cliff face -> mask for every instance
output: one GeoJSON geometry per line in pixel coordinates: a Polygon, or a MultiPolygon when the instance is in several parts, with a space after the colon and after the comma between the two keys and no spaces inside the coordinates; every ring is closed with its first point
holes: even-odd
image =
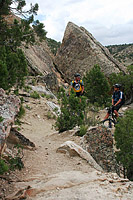
{"type": "Polygon", "coordinates": [[[52,72],[53,64],[53,57],[52,52],[51,54],[49,47],[48,49],[47,42],[45,41],[41,42],[37,42],[39,43],[33,46],[28,46],[30,47],[26,48],[23,46],[22,48],[28,62],[29,70],[32,74],[39,74],[46,75],[52,72]]]}
{"type": "MultiPolygon", "coordinates": [[[[45,76],[46,75],[50,73],[52,73],[53,63],[53,55],[50,50],[47,44],[47,41],[45,40],[41,42],[39,40],[37,36],[36,37],[36,44],[32,45],[28,45],[27,48],[24,42],[21,46],[21,50],[22,49],[24,53],[28,63],[29,71],[34,75],[41,74],[45,76]]],[[[7,16],[6,15],[5,19],[9,25],[12,24],[13,24],[14,19],[17,19],[20,23],[20,18],[14,15],[15,14],[11,14],[7,16]]]]}
{"type": "Polygon", "coordinates": [[[81,27],[79,27],[71,22],[69,22],[67,26],[65,31],[63,40],[60,49],[59,49],[55,58],[55,64],[66,79],[69,80],[69,78],[72,78],[74,73],[77,72],[81,73],[81,75],[88,71],[96,64],[100,65],[101,69],[107,77],[113,72],[117,73],[121,71],[125,72],[125,67],[116,60],[113,57],[109,52],[107,48],[103,47],[92,35],[92,34],[88,32],[85,28],[81,27]]]}

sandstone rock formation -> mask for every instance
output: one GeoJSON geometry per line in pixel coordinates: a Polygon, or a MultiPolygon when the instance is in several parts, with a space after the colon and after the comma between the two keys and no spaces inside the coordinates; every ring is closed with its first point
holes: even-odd
{"type": "Polygon", "coordinates": [[[34,75],[39,74],[46,75],[52,72],[53,65],[52,56],[52,52],[51,54],[49,47],[48,49],[47,43],[48,42],[44,41],[40,43],[38,39],[36,38],[38,44],[32,46],[28,46],[28,48],[24,47],[24,46],[20,48],[22,48],[28,62],[29,69],[32,74],[34,75]]]}
{"type": "MultiPolygon", "coordinates": [[[[26,45],[23,41],[23,43],[20,48],[22,49],[26,58],[28,67],[28,71],[29,71],[31,75],[41,75],[42,79],[42,82],[46,82],[46,83],[51,90],[58,90],[58,86],[57,73],[54,64],[53,65],[54,56],[49,48],[46,40],[40,42],[38,37],[36,35],[35,40],[36,38],[36,43],[33,45],[26,45]],[[55,87],[56,85],[56,89],[55,87]]],[[[13,23],[14,19],[17,19],[19,22],[20,20],[21,19],[13,14],[11,14],[5,19],[9,24],[13,23]]]]}
{"type": "Polygon", "coordinates": [[[91,155],[95,160],[105,171],[109,172],[113,171],[118,173],[118,167],[115,158],[113,146],[113,138],[111,132],[108,128],[100,126],[96,126],[88,129],[86,134],[84,135],[82,143],[82,147],[91,154],[91,155]]]}
{"type": "Polygon", "coordinates": [[[72,78],[75,72],[79,72],[82,75],[86,72],[88,71],[96,64],[100,65],[101,69],[107,77],[113,72],[117,73],[121,71],[125,72],[125,70],[124,66],[117,61],[113,57],[109,52],[107,48],[103,47],[92,35],[92,34],[88,32],[85,28],[81,27],[79,27],[71,22],[69,22],[67,26],[65,31],[63,40],[60,49],[59,49],[55,58],[55,64],[58,68],[62,74],[62,75],[67,81],[72,78]]]}
{"type": "Polygon", "coordinates": [[[102,169],[96,162],[89,153],[82,148],[78,145],[75,143],[71,141],[67,141],[61,145],[57,150],[57,152],[64,153],[66,154],[67,152],[69,155],[70,156],[78,156],[86,160],[91,166],[100,171],[104,171],[102,169]]]}
{"type": "Polygon", "coordinates": [[[69,171],[65,171],[50,175],[47,178],[43,175],[38,175],[38,179],[34,177],[32,177],[28,180],[24,182],[19,182],[16,184],[16,188],[14,193],[12,195],[8,195],[5,199],[6,200],[28,199],[37,200],[58,200],[56,199],[63,200],[90,200],[94,199],[101,200],[105,199],[112,200],[116,200],[120,199],[125,200],[131,200],[132,198],[132,189],[133,185],[132,184],[129,180],[123,179],[122,179],[115,174],[107,174],[101,173],[97,171],[96,170],[90,173],[89,172],[85,172],[73,170],[69,171]]]}
{"type": "Polygon", "coordinates": [[[7,96],[2,88],[1,90],[0,88],[0,155],[5,148],[6,146],[6,138],[9,136],[11,127],[14,122],[15,117],[19,111],[20,105],[20,99],[18,97],[10,95],[11,96],[7,96]]]}

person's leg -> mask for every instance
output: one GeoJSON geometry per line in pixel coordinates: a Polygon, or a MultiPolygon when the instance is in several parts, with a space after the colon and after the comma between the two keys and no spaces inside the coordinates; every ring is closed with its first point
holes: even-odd
{"type": "Polygon", "coordinates": [[[118,110],[121,108],[122,104],[118,104],[118,105],[114,107],[114,112],[116,116],[116,118],[119,117],[118,110]]]}
{"type": "Polygon", "coordinates": [[[109,116],[111,112],[111,108],[109,108],[107,113],[105,117],[104,116],[104,120],[108,119],[109,116]]]}
{"type": "Polygon", "coordinates": [[[108,112],[104,118],[104,120],[108,119],[109,115],[109,114],[108,112]]]}
{"type": "Polygon", "coordinates": [[[114,111],[116,118],[120,116],[119,115],[117,111],[118,110],[114,110],[114,111]]]}

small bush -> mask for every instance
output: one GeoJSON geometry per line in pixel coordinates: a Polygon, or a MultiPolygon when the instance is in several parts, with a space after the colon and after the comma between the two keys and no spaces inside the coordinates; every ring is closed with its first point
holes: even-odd
{"type": "Polygon", "coordinates": [[[22,118],[23,115],[24,117],[25,111],[25,110],[23,106],[21,104],[20,109],[18,114],[18,118],[22,118]]]}
{"type": "Polygon", "coordinates": [[[42,93],[41,96],[41,97],[45,98],[43,97],[46,97],[46,94],[42,93]]]}
{"type": "Polygon", "coordinates": [[[14,89],[14,93],[17,97],[19,94],[19,90],[17,88],[15,91],[14,89]]]}
{"type": "Polygon", "coordinates": [[[21,125],[21,121],[17,118],[15,121],[15,125],[19,125],[20,126],[21,125]]]}
{"type": "Polygon", "coordinates": [[[86,106],[86,98],[82,96],[81,98],[81,102],[80,103],[80,98],[76,97],[74,92],[73,91],[72,89],[71,94],[69,97],[66,96],[65,91],[62,87],[61,90],[60,89],[58,100],[61,106],[61,113],[58,117],[55,125],[58,129],[60,133],[61,132],[72,129],[73,128],[77,125],[78,126],[82,125],[84,121],[84,113],[86,106]]]}
{"type": "Polygon", "coordinates": [[[10,170],[14,170],[17,169],[21,170],[24,166],[23,161],[22,163],[23,153],[23,147],[20,145],[18,144],[14,146],[14,148],[16,152],[15,156],[14,157],[10,155],[9,154],[9,158],[10,170]]]}
{"type": "Polygon", "coordinates": [[[86,134],[87,130],[88,127],[84,125],[82,125],[81,124],[80,129],[78,133],[78,136],[82,137],[83,136],[86,134]]]}
{"type": "Polygon", "coordinates": [[[5,162],[4,160],[0,159],[0,173],[1,175],[8,171],[9,170],[8,166],[5,162]]]}
{"type": "Polygon", "coordinates": [[[29,86],[25,86],[24,89],[24,91],[29,92],[33,89],[29,86]]]}
{"type": "Polygon", "coordinates": [[[47,116],[48,119],[52,119],[52,115],[51,112],[48,111],[47,116]]]}
{"type": "Polygon", "coordinates": [[[34,85],[36,85],[36,80],[34,79],[32,79],[32,85],[36,86],[34,85]]]}
{"type": "Polygon", "coordinates": [[[0,121],[1,123],[4,119],[1,115],[0,117],[0,121]]]}
{"type": "Polygon", "coordinates": [[[27,105],[24,107],[29,110],[31,110],[31,107],[27,105]]]}
{"type": "Polygon", "coordinates": [[[31,97],[35,99],[39,99],[40,97],[40,96],[35,90],[34,92],[30,94],[30,98],[31,97]]]}
{"type": "Polygon", "coordinates": [[[49,99],[53,97],[50,95],[46,95],[46,99],[48,100],[49,99]]]}

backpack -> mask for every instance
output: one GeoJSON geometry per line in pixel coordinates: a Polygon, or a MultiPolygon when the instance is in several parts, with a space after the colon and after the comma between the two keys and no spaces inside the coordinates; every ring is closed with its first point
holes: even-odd
{"type": "Polygon", "coordinates": [[[77,83],[74,81],[72,81],[72,86],[75,92],[79,92],[83,89],[81,88],[83,85],[83,81],[81,80],[77,83]],[[78,88],[76,88],[77,85],[78,88]],[[80,85],[80,86],[79,87],[79,85],[80,85]]]}
{"type": "Polygon", "coordinates": [[[122,102],[124,105],[125,101],[125,96],[123,92],[122,93],[122,102]]]}

